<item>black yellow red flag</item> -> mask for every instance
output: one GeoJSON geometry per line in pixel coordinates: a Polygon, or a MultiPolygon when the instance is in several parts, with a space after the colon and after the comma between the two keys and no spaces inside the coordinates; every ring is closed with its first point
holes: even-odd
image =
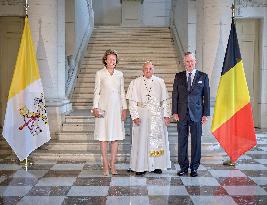
{"type": "Polygon", "coordinates": [[[217,93],[211,130],[213,134],[233,162],[234,162],[244,153],[252,148],[256,145],[256,138],[252,113],[252,107],[250,102],[250,98],[244,70],[243,63],[240,52],[234,20],[234,17],[232,20],[231,28],[226,51],[219,85],[217,93]]]}

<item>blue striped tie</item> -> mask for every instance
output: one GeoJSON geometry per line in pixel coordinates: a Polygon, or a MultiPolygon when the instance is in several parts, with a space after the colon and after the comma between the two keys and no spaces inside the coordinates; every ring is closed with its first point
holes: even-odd
{"type": "Polygon", "coordinates": [[[191,78],[191,74],[193,73],[187,73],[189,74],[188,77],[188,82],[187,80],[188,85],[187,90],[190,91],[191,89],[191,80],[192,82],[191,78]]]}

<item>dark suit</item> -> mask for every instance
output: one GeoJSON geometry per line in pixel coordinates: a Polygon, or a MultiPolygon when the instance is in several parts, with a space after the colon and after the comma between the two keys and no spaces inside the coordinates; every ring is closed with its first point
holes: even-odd
{"type": "Polygon", "coordinates": [[[186,170],[189,168],[188,151],[188,140],[189,128],[190,126],[191,140],[191,159],[190,170],[197,170],[199,166],[200,162],[201,154],[201,146],[202,124],[201,122],[202,116],[210,116],[210,92],[208,75],[200,71],[196,70],[191,89],[189,92],[187,89],[187,80],[186,71],[181,72],[176,74],[174,81],[173,87],[172,100],[172,114],[178,114],[179,118],[177,129],[178,129],[178,160],[181,170],[186,170]]]}

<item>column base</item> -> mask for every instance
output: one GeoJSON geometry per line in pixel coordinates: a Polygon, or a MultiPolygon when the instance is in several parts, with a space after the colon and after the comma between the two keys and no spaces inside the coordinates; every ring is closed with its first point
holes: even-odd
{"type": "Polygon", "coordinates": [[[261,103],[263,104],[259,104],[259,106],[261,111],[260,112],[260,117],[259,128],[263,129],[267,129],[267,117],[266,119],[267,111],[267,103],[261,103]]]}
{"type": "Polygon", "coordinates": [[[62,125],[65,120],[65,115],[71,112],[72,110],[72,105],[68,99],[50,99],[46,100],[46,106],[47,108],[49,125],[51,136],[56,136],[55,134],[61,130],[62,125]]]}

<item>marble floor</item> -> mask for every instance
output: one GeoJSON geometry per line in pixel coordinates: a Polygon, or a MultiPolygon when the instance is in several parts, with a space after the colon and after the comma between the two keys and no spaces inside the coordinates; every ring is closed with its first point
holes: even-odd
{"type": "Polygon", "coordinates": [[[205,147],[211,150],[204,150],[201,164],[198,171],[199,176],[194,178],[188,176],[180,177],[176,175],[179,166],[175,163],[172,164],[172,168],[160,174],[151,173],[147,173],[143,176],[135,176],[135,174],[127,172],[130,164],[116,164],[119,175],[113,176],[102,176],[101,166],[98,164],[93,164],[83,161],[68,162],[64,161],[36,161],[29,165],[26,172],[24,165],[0,152],[0,204],[11,205],[60,205],[75,204],[79,205],[83,204],[90,205],[129,205],[163,205],[167,204],[174,205],[180,204],[215,205],[224,205],[267,204],[267,132],[261,132],[257,133],[257,146],[242,156],[238,161],[235,167],[221,165],[226,158],[225,153],[220,151],[216,148],[216,144],[205,147]]]}

